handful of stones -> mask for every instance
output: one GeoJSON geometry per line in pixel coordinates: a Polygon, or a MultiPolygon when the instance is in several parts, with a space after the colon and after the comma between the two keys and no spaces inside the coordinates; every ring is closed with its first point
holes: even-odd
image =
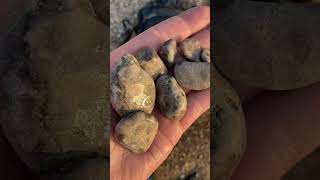
{"type": "Polygon", "coordinates": [[[158,127],[158,120],[152,113],[156,103],[161,113],[168,119],[174,121],[179,121],[184,115],[187,109],[187,103],[186,90],[203,90],[210,87],[210,50],[205,48],[200,48],[200,42],[193,38],[189,38],[181,42],[178,49],[175,40],[171,39],[165,42],[160,48],[159,53],[149,48],[143,48],[138,51],[135,56],[125,53],[116,64],[111,75],[111,102],[115,110],[122,118],[116,126],[115,132],[115,136],[119,143],[130,150],[135,153],[143,153],[147,151],[151,145],[157,133],[158,127]],[[173,67],[174,76],[168,75],[173,67]],[[178,51],[183,55],[179,57],[178,51]],[[178,59],[183,59],[179,63],[178,59]]]}

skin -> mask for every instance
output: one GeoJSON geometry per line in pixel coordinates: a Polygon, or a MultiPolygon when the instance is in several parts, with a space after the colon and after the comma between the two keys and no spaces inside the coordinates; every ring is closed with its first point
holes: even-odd
{"type": "MultiPolygon", "coordinates": [[[[167,157],[184,132],[196,119],[210,107],[210,90],[209,89],[197,92],[189,92],[187,96],[188,100],[188,109],[184,117],[179,121],[171,121],[167,119],[157,111],[154,112],[159,122],[159,129],[154,141],[150,148],[145,154],[137,155],[124,148],[118,144],[113,135],[114,126],[118,118],[113,118],[110,136],[110,177],[114,180],[137,180],[146,179],[167,157]]],[[[110,67],[112,67],[113,63],[120,58],[123,53],[128,52],[133,54],[142,47],[147,46],[154,49],[158,49],[166,40],[172,38],[180,42],[191,35],[200,41],[203,47],[210,48],[210,31],[206,28],[210,22],[210,12],[208,7],[199,7],[190,10],[176,17],[171,18],[155,26],[141,34],[119,48],[110,53],[110,67]]]]}
{"type": "MultiPolygon", "coordinates": [[[[319,107],[320,97],[320,83],[304,88],[288,92],[284,92],[280,93],[276,92],[269,93],[242,85],[243,84],[233,83],[241,98],[247,115],[248,143],[245,155],[233,177],[236,180],[254,180],[275,179],[269,177],[280,177],[290,167],[309,153],[319,145],[320,134],[317,128],[320,126],[320,114],[316,107],[319,107]],[[288,147],[292,147],[290,153],[288,153],[288,147]]],[[[181,135],[195,120],[200,114],[209,108],[209,91],[204,91],[199,93],[190,92],[188,95],[189,104],[194,107],[188,111],[188,116],[178,124],[173,125],[162,117],[160,119],[161,132],[157,135],[157,142],[147,154],[140,156],[134,156],[117,144],[112,136],[110,140],[111,150],[111,176],[123,179],[129,176],[140,179],[149,175],[164,161],[181,135]],[[145,170],[146,165],[151,165],[145,170]],[[166,136],[163,132],[169,133],[166,136]]],[[[151,46],[156,47],[162,42],[170,37],[174,37],[180,40],[183,38],[192,34],[206,26],[202,24],[198,19],[200,14],[208,19],[208,8],[203,7],[191,10],[188,19],[182,21],[181,18],[170,19],[136,38],[134,44],[142,45],[141,36],[154,37],[146,39],[151,46]],[[182,26],[174,26],[177,31],[172,31],[172,21],[179,21],[182,26]],[[196,14],[195,18],[191,17],[196,14]]],[[[29,175],[8,143],[0,143],[0,179],[7,179],[11,175],[20,177],[12,177],[13,180],[28,179],[29,175]]],[[[132,47],[132,41],[122,47],[122,49],[114,51],[111,55],[111,64],[124,52],[128,49],[134,52],[139,48],[132,47]]],[[[201,40],[203,46],[206,42],[208,47],[209,30],[204,30],[195,36],[201,40]]],[[[4,16],[0,16],[1,29],[6,27],[3,22],[9,21],[4,16]]],[[[4,108],[3,100],[5,98],[0,96],[0,109],[4,108]]],[[[0,120],[6,117],[1,114],[0,120]]],[[[7,9],[3,5],[0,9],[7,9]]]]}

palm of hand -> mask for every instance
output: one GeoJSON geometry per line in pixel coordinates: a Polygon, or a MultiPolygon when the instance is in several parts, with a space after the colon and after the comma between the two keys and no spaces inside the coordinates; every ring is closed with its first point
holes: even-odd
{"type": "MultiPolygon", "coordinates": [[[[178,122],[173,122],[167,119],[155,110],[154,113],[159,122],[159,129],[153,143],[147,152],[139,155],[135,154],[119,145],[114,138],[113,133],[114,126],[111,126],[110,143],[110,154],[111,179],[146,179],[167,157],[186,129],[204,112],[209,109],[210,103],[210,89],[197,92],[191,92],[187,94],[188,102],[188,108],[184,117],[178,122]]],[[[113,64],[124,52],[134,53],[143,46],[147,46],[156,49],[165,41],[171,38],[176,39],[178,42],[192,35],[192,36],[200,41],[202,46],[208,48],[210,47],[210,33],[208,29],[206,29],[210,22],[210,10],[206,7],[197,7],[186,12],[178,16],[169,19],[149,29],[119,48],[111,52],[110,61],[110,68],[113,64]]],[[[112,121],[114,122],[118,118],[114,118],[112,121]]]]}

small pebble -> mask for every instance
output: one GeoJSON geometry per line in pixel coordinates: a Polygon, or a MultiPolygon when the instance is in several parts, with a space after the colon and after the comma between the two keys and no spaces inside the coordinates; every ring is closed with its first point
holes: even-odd
{"type": "Polygon", "coordinates": [[[174,65],[175,61],[175,56],[177,52],[176,43],[176,41],[172,39],[171,39],[167,41],[160,47],[159,54],[162,59],[168,68],[170,68],[174,65]]]}
{"type": "Polygon", "coordinates": [[[179,85],[173,76],[163,75],[158,78],[156,84],[157,93],[157,97],[156,101],[158,105],[160,110],[168,119],[173,120],[180,120],[184,115],[187,109],[187,100],[186,95],[184,91],[179,85]]]}
{"type": "Polygon", "coordinates": [[[178,64],[175,65],[174,70],[175,77],[178,83],[184,88],[191,90],[201,90],[206,89],[210,87],[210,65],[207,64],[209,63],[201,62],[193,62],[183,61],[182,63],[178,64]]]}
{"type": "Polygon", "coordinates": [[[122,116],[134,111],[143,111],[147,113],[151,113],[154,107],[156,95],[156,91],[154,82],[151,76],[147,73],[140,67],[138,62],[136,58],[129,54],[124,54],[121,58],[116,64],[111,76],[111,102],[117,113],[122,116]]]}
{"type": "Polygon", "coordinates": [[[119,142],[121,144],[125,147],[137,154],[143,153],[147,151],[151,145],[154,139],[158,129],[158,121],[153,115],[144,113],[145,112],[137,111],[139,112],[134,112],[123,118],[119,121],[116,127],[115,132],[115,136],[116,138],[119,142]]]}
{"type": "Polygon", "coordinates": [[[210,49],[206,48],[204,48],[203,50],[202,48],[201,56],[201,60],[204,62],[210,63],[211,59],[210,58],[210,49]]]}
{"type": "Polygon", "coordinates": [[[182,53],[188,60],[196,62],[200,62],[201,60],[201,51],[200,42],[197,40],[193,38],[188,38],[190,39],[186,39],[180,43],[180,48],[182,53]]]}
{"type": "Polygon", "coordinates": [[[137,52],[136,57],[141,66],[154,80],[159,76],[167,73],[168,72],[166,67],[163,62],[158,55],[156,51],[149,48],[142,48],[137,52]]]}

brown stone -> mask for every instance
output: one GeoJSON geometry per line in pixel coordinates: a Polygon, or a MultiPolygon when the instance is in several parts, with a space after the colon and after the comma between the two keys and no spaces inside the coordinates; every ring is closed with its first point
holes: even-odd
{"type": "Polygon", "coordinates": [[[200,42],[197,40],[193,38],[183,40],[180,44],[180,49],[182,53],[188,60],[196,62],[200,62],[201,60],[200,55],[201,57],[201,51],[200,42]]]}
{"type": "Polygon", "coordinates": [[[114,68],[112,72],[111,83],[111,102],[117,113],[122,116],[131,112],[136,111],[143,111],[147,113],[151,113],[153,109],[155,102],[156,95],[155,92],[155,85],[153,80],[151,76],[140,67],[138,62],[136,58],[129,54],[124,54],[121,58],[117,63],[114,68]]]}
{"type": "Polygon", "coordinates": [[[154,139],[158,129],[158,122],[156,118],[152,115],[144,113],[145,112],[137,111],[139,112],[134,112],[121,119],[118,123],[115,130],[115,136],[118,141],[122,145],[135,153],[143,153],[147,151],[151,145],[154,139]]]}
{"type": "Polygon", "coordinates": [[[160,110],[168,119],[173,120],[180,120],[184,115],[187,109],[187,100],[186,95],[184,91],[179,85],[173,76],[164,75],[160,76],[157,80],[156,86],[157,92],[157,97],[156,101],[158,106],[160,110]]]}
{"type": "Polygon", "coordinates": [[[173,39],[170,39],[164,43],[161,47],[159,51],[159,54],[162,59],[168,68],[171,68],[175,63],[175,56],[177,52],[176,43],[177,42],[173,39]]]}
{"type": "Polygon", "coordinates": [[[142,68],[143,69],[155,80],[158,76],[165,74],[167,74],[167,69],[166,67],[158,55],[156,51],[148,48],[142,48],[137,52],[136,57],[142,68]]]}

